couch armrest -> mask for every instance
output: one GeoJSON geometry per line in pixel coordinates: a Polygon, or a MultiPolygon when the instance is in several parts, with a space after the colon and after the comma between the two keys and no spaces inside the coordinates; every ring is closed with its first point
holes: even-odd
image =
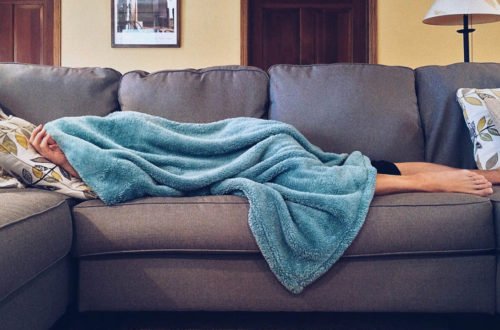
{"type": "Polygon", "coordinates": [[[496,241],[497,261],[497,283],[496,302],[497,300],[496,307],[496,312],[500,314],[500,186],[494,186],[494,193],[490,197],[493,207],[493,217],[495,232],[496,241]]]}

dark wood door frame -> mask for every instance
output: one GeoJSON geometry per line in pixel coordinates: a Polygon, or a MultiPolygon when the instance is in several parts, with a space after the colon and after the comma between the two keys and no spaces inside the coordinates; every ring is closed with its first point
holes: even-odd
{"type": "MultiPolygon", "coordinates": [[[[377,10],[376,12],[377,4],[377,0],[368,0],[368,7],[369,5],[368,14],[369,40],[368,54],[369,62],[374,64],[377,63],[377,10]]],[[[249,52],[249,48],[248,44],[249,40],[248,33],[249,35],[249,2],[250,0],[241,0],[241,38],[240,57],[241,65],[248,65],[249,62],[248,57],[249,52]]]]}
{"type": "MultiPolygon", "coordinates": [[[[50,32],[52,40],[52,50],[48,53],[52,54],[47,58],[51,58],[53,65],[57,66],[61,66],[61,0],[52,0],[45,10],[49,11],[40,18],[45,22],[50,16],[52,19],[52,28],[50,32]]],[[[0,4],[8,4],[35,5],[43,5],[47,3],[43,0],[0,0],[0,4]]]]}
{"type": "Polygon", "coordinates": [[[61,66],[61,0],[54,0],[53,15],[54,22],[53,31],[53,57],[55,66],[61,66]]]}

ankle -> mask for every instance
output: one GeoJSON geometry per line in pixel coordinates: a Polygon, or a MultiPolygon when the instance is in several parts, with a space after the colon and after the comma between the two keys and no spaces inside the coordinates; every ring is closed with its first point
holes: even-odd
{"type": "Polygon", "coordinates": [[[437,186],[434,181],[430,178],[429,177],[429,172],[421,172],[407,177],[411,179],[411,183],[415,189],[416,191],[425,192],[436,192],[439,190],[437,186]]]}

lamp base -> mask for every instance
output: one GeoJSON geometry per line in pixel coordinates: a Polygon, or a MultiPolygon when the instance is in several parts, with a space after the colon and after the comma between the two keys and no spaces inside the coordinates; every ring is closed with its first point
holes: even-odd
{"type": "Polygon", "coordinates": [[[475,29],[469,28],[468,19],[468,15],[463,15],[463,25],[464,25],[463,29],[457,30],[457,32],[463,34],[464,54],[464,62],[470,62],[469,49],[469,34],[475,31],[475,29]]]}

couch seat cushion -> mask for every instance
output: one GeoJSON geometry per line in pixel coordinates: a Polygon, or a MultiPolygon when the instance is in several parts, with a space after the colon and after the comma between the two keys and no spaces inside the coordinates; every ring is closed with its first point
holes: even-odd
{"type": "Polygon", "coordinates": [[[494,227],[491,202],[486,198],[466,194],[444,193],[406,193],[375,197],[373,201],[366,221],[358,236],[345,254],[352,256],[380,255],[465,253],[493,251],[495,247],[494,227]]]}
{"type": "Polygon", "coordinates": [[[87,201],[76,206],[73,210],[73,216],[75,220],[75,244],[74,253],[78,256],[118,253],[145,252],[180,252],[184,251],[193,252],[203,251],[216,252],[258,252],[258,248],[247,224],[247,219],[249,206],[246,199],[234,196],[206,196],[204,197],[174,198],[160,197],[143,198],[109,207],[104,204],[99,200],[87,201]]]}
{"type": "MultiPolygon", "coordinates": [[[[110,207],[97,200],[83,202],[73,209],[75,225],[75,254],[80,257],[96,255],[138,253],[258,253],[259,251],[247,224],[248,204],[244,198],[233,196],[206,196],[185,198],[144,198],[110,207]]],[[[373,202],[366,222],[359,235],[347,252],[346,256],[392,255],[407,254],[454,253],[474,251],[491,251],[495,246],[491,206],[489,199],[462,194],[434,194],[415,193],[377,197],[373,202]]]]}
{"type": "Polygon", "coordinates": [[[24,285],[69,253],[72,242],[72,226],[70,209],[65,196],[57,193],[32,189],[0,189],[0,301],[4,300],[8,295],[24,285]]]}

